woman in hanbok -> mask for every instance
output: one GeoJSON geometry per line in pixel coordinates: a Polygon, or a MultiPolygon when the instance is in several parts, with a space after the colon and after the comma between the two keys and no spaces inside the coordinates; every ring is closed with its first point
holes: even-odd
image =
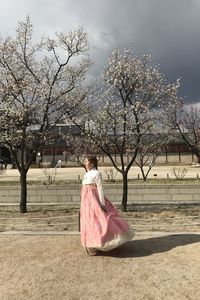
{"type": "Polygon", "coordinates": [[[122,219],[116,209],[111,203],[104,195],[102,184],[102,178],[101,174],[98,169],[98,159],[94,156],[87,156],[85,159],[85,166],[87,171],[82,181],[81,201],[80,218],[81,244],[86,250],[88,254],[96,254],[97,250],[104,251],[109,251],[119,246],[128,241],[133,239],[134,235],[134,231],[133,230],[126,221],[122,219]]]}

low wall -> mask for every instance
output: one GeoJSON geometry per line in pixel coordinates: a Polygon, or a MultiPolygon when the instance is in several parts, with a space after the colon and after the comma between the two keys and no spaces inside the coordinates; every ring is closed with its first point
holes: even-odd
{"type": "MultiPolygon", "coordinates": [[[[187,202],[196,203],[200,203],[200,186],[196,185],[163,185],[157,184],[153,185],[143,184],[129,184],[128,199],[128,204],[137,203],[183,203],[187,202]]],[[[27,201],[29,205],[47,205],[45,204],[54,205],[80,205],[80,198],[81,184],[69,184],[64,186],[49,185],[49,186],[40,185],[28,186],[28,194],[27,201]]],[[[17,186],[1,186],[0,195],[0,205],[14,205],[19,203],[20,193],[20,188],[17,186]]],[[[122,185],[118,183],[112,184],[105,184],[104,189],[105,195],[114,203],[120,203],[122,198],[122,185]]]]}

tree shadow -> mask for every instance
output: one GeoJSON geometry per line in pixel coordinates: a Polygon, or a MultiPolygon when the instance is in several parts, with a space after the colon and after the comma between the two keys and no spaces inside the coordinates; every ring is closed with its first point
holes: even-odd
{"type": "Polygon", "coordinates": [[[200,242],[200,235],[198,234],[172,234],[172,235],[143,239],[135,240],[128,242],[121,246],[108,252],[100,252],[100,251],[95,255],[102,256],[117,257],[121,258],[136,257],[140,257],[154,255],[152,254],[166,252],[170,250],[179,246],[183,246],[189,244],[200,242]]]}

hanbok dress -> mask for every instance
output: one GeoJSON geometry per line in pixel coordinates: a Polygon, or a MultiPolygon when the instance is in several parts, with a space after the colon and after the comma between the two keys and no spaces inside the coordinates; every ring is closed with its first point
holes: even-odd
{"type": "Polygon", "coordinates": [[[114,206],[104,195],[102,184],[102,180],[101,173],[95,167],[87,172],[83,178],[82,183],[81,199],[80,218],[81,245],[89,252],[92,251],[95,252],[98,250],[103,251],[109,251],[119,246],[128,241],[133,239],[134,235],[134,231],[129,225],[119,214],[117,210],[114,206]],[[101,208],[106,207],[106,212],[101,208]]]}

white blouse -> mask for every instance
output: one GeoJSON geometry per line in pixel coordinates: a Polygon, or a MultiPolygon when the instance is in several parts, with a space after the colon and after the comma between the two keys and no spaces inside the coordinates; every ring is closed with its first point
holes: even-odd
{"type": "Polygon", "coordinates": [[[92,184],[96,184],[98,192],[100,203],[103,205],[105,205],[105,202],[103,189],[102,182],[102,178],[101,173],[96,169],[94,168],[88,171],[87,171],[83,178],[82,183],[82,185],[92,184]]]}

